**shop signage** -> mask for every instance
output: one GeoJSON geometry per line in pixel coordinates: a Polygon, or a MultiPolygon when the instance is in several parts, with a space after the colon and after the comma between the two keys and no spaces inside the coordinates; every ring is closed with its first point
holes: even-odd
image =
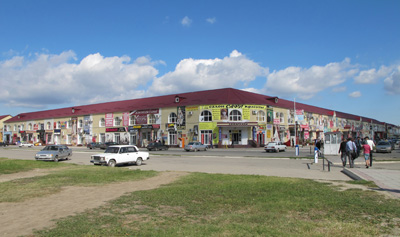
{"type": "Polygon", "coordinates": [[[255,122],[225,122],[227,123],[223,122],[220,122],[216,124],[221,127],[244,127],[255,126],[259,123],[255,122]]]}
{"type": "Polygon", "coordinates": [[[19,133],[23,134],[27,132],[25,131],[19,131],[19,133]]]}
{"type": "Polygon", "coordinates": [[[36,130],[37,133],[45,133],[45,132],[44,128],[43,130],[36,130]]]}
{"type": "Polygon", "coordinates": [[[141,129],[152,129],[153,127],[153,125],[141,125],[141,129]]]}
{"type": "Polygon", "coordinates": [[[125,132],[126,131],[125,127],[120,127],[116,128],[106,128],[106,132],[125,132]]]}
{"type": "Polygon", "coordinates": [[[129,126],[128,128],[128,132],[131,133],[137,133],[138,131],[138,129],[134,127],[138,127],[136,126],[129,126]]]}
{"type": "Polygon", "coordinates": [[[61,134],[61,129],[54,129],[54,134],[61,134]]]}

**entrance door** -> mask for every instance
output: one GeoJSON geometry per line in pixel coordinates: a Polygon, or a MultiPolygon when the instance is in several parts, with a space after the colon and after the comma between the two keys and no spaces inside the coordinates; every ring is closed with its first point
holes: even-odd
{"type": "Polygon", "coordinates": [[[137,143],[136,133],[131,133],[130,136],[130,145],[136,145],[137,143]]]}
{"type": "Polygon", "coordinates": [[[230,130],[231,138],[231,142],[234,144],[241,144],[241,130],[230,130]]]}
{"type": "Polygon", "coordinates": [[[265,143],[264,138],[264,134],[262,133],[258,133],[257,135],[257,139],[258,143],[260,146],[264,146],[265,143]]]}

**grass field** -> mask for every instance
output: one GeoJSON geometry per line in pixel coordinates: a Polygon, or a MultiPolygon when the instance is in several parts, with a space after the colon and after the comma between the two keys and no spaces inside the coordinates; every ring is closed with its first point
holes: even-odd
{"type": "MultiPolygon", "coordinates": [[[[372,191],[363,191],[357,188],[340,191],[337,186],[304,179],[269,177],[264,176],[191,173],[174,183],[152,190],[135,192],[121,197],[101,207],[59,220],[54,228],[35,232],[36,236],[378,236],[387,235],[398,236],[400,225],[400,201],[389,199],[372,191]]],[[[64,185],[97,185],[101,182],[112,182],[122,179],[131,179],[132,171],[121,168],[117,168],[71,165],[47,176],[19,180],[0,184],[5,185],[12,183],[15,189],[3,193],[4,186],[0,186],[1,196],[12,195],[17,190],[27,189],[25,198],[39,189],[57,189],[64,185]],[[48,184],[51,179],[58,179],[48,184]]],[[[147,172],[137,172],[137,178],[155,175],[153,171],[147,172]]]]}

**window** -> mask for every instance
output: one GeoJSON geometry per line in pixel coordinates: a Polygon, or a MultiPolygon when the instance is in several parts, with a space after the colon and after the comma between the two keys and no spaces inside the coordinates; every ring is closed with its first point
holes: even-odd
{"type": "Polygon", "coordinates": [[[105,143],[105,135],[106,134],[102,133],[100,135],[100,142],[105,143]]]}
{"type": "Polygon", "coordinates": [[[29,123],[28,126],[28,130],[33,130],[32,123],[29,123]]]}
{"type": "Polygon", "coordinates": [[[80,120],[78,122],[78,128],[82,128],[83,126],[83,122],[84,121],[80,120]]]}
{"type": "Polygon", "coordinates": [[[137,116],[133,115],[129,117],[129,125],[135,125],[136,123],[136,117],[137,116]]]}
{"type": "Polygon", "coordinates": [[[205,110],[201,112],[200,121],[201,122],[205,122],[212,121],[212,113],[210,111],[206,110],[205,110]]]}
{"type": "Polygon", "coordinates": [[[169,138],[168,136],[169,140],[169,145],[177,145],[177,133],[176,131],[172,132],[173,131],[169,132],[169,138]]]}
{"type": "Polygon", "coordinates": [[[67,128],[72,128],[72,120],[69,120],[67,123],[67,128]]]}
{"type": "Polygon", "coordinates": [[[47,122],[46,127],[47,130],[50,130],[51,128],[51,123],[49,122],[47,122]]]}
{"type": "Polygon", "coordinates": [[[121,122],[121,119],[119,117],[115,117],[114,122],[114,126],[120,126],[121,122]]]}
{"type": "Polygon", "coordinates": [[[201,133],[201,142],[206,145],[210,145],[211,144],[212,136],[212,130],[202,130],[201,133]]]}
{"type": "Polygon", "coordinates": [[[232,110],[229,114],[229,120],[232,121],[241,121],[242,119],[242,115],[240,111],[236,110],[232,110]]]}
{"type": "Polygon", "coordinates": [[[59,120],[56,125],[56,128],[59,129],[61,128],[61,122],[59,120]]]}
{"type": "Polygon", "coordinates": [[[265,122],[265,112],[260,110],[260,111],[257,112],[256,119],[258,122],[265,122]]]}
{"type": "Polygon", "coordinates": [[[176,113],[172,113],[169,115],[168,122],[169,123],[176,123],[177,121],[177,117],[176,113]]]}
{"type": "Polygon", "coordinates": [[[105,118],[101,118],[99,122],[99,127],[105,127],[105,118]]]}
{"type": "Polygon", "coordinates": [[[120,144],[120,133],[115,133],[114,135],[114,139],[116,143],[120,144]]]}
{"type": "Polygon", "coordinates": [[[280,123],[284,123],[284,115],[281,111],[279,118],[280,116],[280,123]]]}
{"type": "Polygon", "coordinates": [[[149,122],[147,123],[151,124],[155,124],[156,123],[156,119],[154,114],[149,114],[148,116],[148,120],[149,122]]]}
{"type": "Polygon", "coordinates": [[[14,124],[13,131],[17,131],[17,126],[15,125],[14,124]]]}

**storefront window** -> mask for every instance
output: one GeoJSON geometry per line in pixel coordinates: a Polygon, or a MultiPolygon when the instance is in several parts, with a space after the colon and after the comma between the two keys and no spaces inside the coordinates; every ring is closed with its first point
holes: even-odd
{"type": "Polygon", "coordinates": [[[257,114],[256,118],[258,122],[265,122],[265,112],[263,111],[258,111],[257,114]]]}
{"type": "Polygon", "coordinates": [[[114,136],[115,142],[119,144],[120,142],[120,134],[119,133],[115,133],[114,136]]]}
{"type": "Polygon", "coordinates": [[[100,135],[100,142],[105,143],[105,135],[106,134],[102,133],[100,135]]]}
{"type": "Polygon", "coordinates": [[[172,113],[169,115],[168,122],[171,123],[176,123],[177,119],[177,117],[176,113],[172,113]]]}
{"type": "Polygon", "coordinates": [[[212,130],[202,130],[201,133],[201,142],[204,144],[209,145],[211,144],[212,134],[212,130]]]}
{"type": "Polygon", "coordinates": [[[230,121],[241,121],[242,119],[242,115],[240,111],[236,110],[232,110],[229,114],[229,117],[230,121]]]}
{"type": "Polygon", "coordinates": [[[210,111],[206,110],[204,111],[202,111],[201,114],[200,118],[200,122],[207,122],[212,121],[212,113],[210,111]]]}

